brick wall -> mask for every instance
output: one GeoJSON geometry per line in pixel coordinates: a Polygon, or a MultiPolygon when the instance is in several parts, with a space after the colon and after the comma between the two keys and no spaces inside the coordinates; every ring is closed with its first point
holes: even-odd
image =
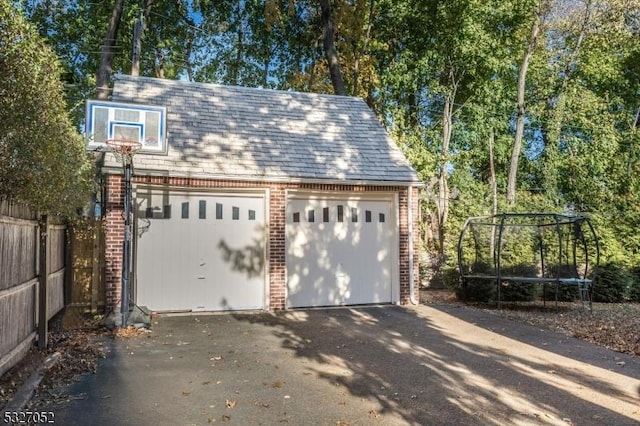
{"type": "MultiPolygon", "coordinates": [[[[134,184],[168,185],[172,187],[193,188],[269,188],[269,242],[267,248],[269,271],[269,310],[280,310],[285,308],[286,286],[285,243],[285,227],[286,189],[294,189],[347,192],[354,193],[395,192],[399,194],[400,225],[399,240],[400,303],[410,304],[409,283],[408,198],[408,188],[391,186],[374,186],[354,185],[277,183],[215,180],[189,178],[134,176],[134,184]]],[[[109,175],[107,179],[106,247],[105,251],[106,271],[106,300],[108,308],[117,308],[120,299],[122,260],[122,248],[124,237],[123,199],[124,185],[122,177],[117,175],[109,175]]],[[[417,189],[413,188],[412,204],[414,224],[414,283],[418,282],[417,224],[418,214],[417,189]]]]}

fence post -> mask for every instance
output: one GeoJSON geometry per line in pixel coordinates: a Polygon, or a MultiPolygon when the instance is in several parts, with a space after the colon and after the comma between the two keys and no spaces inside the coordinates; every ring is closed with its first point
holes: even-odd
{"type": "Polygon", "coordinates": [[[93,218],[93,234],[92,257],[92,270],[90,286],[91,286],[91,313],[93,314],[97,313],[98,293],[101,280],[101,276],[102,270],[101,266],[102,252],[101,248],[102,246],[102,221],[100,216],[93,218]]]}
{"type": "Polygon", "coordinates": [[[48,345],[48,323],[47,302],[48,296],[47,292],[48,270],[48,219],[47,215],[42,215],[39,222],[39,282],[38,321],[38,348],[46,348],[48,345]]]}
{"type": "Polygon", "coordinates": [[[71,302],[73,283],[73,248],[72,244],[74,232],[71,222],[67,220],[65,224],[66,228],[64,234],[65,241],[64,246],[65,251],[64,256],[65,267],[64,290],[64,305],[65,309],[71,302]]]}

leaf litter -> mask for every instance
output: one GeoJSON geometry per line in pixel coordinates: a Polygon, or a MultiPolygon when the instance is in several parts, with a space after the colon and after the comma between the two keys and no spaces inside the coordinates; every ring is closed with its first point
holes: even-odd
{"type": "Polygon", "coordinates": [[[547,301],[546,306],[541,302],[503,302],[502,309],[498,310],[495,305],[467,304],[457,301],[453,292],[446,290],[428,290],[422,292],[421,297],[423,304],[453,304],[472,309],[479,309],[511,320],[523,322],[540,328],[549,330],[596,344],[618,352],[636,356],[640,355],[640,303],[593,303],[592,310],[578,302],[559,302],[557,307],[553,301],[547,301]]]}

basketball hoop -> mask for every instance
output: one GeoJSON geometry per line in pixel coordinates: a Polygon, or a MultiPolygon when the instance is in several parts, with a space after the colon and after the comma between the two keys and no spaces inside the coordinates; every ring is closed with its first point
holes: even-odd
{"type": "Polygon", "coordinates": [[[132,140],[122,139],[109,139],[104,142],[109,148],[114,155],[116,159],[121,161],[124,166],[132,164],[132,158],[135,153],[141,149],[142,145],[140,142],[132,140]]]}

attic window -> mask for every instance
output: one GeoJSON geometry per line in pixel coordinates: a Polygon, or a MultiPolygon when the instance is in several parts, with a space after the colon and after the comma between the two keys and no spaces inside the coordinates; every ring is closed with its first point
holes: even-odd
{"type": "Polygon", "coordinates": [[[365,212],[365,222],[370,223],[372,219],[372,216],[371,211],[367,210],[365,212]]]}
{"type": "Polygon", "coordinates": [[[189,217],[189,202],[183,202],[181,206],[182,211],[181,212],[181,218],[184,219],[188,219],[189,217]]]}
{"type": "Polygon", "coordinates": [[[298,212],[294,212],[293,215],[293,219],[292,219],[294,223],[299,223],[300,221],[300,213],[298,212]]]}
{"type": "Polygon", "coordinates": [[[344,209],[342,205],[338,205],[337,208],[337,221],[339,222],[343,222],[344,220],[344,209]]]}
{"type": "Polygon", "coordinates": [[[311,222],[315,222],[315,210],[311,209],[312,210],[308,210],[308,222],[313,223],[311,222]]]}
{"type": "Polygon", "coordinates": [[[323,210],[323,222],[329,222],[329,209],[328,207],[324,207],[323,210]]]}
{"type": "Polygon", "coordinates": [[[199,219],[206,219],[206,200],[200,200],[199,203],[199,219]]]}
{"type": "Polygon", "coordinates": [[[253,221],[256,219],[256,211],[254,210],[248,210],[248,220],[253,221]]]}
{"type": "Polygon", "coordinates": [[[240,213],[240,209],[241,208],[233,206],[235,207],[232,207],[232,220],[239,220],[240,213]]]}
{"type": "Polygon", "coordinates": [[[223,205],[220,203],[216,203],[216,218],[217,220],[221,220],[223,217],[223,205]]]}
{"type": "Polygon", "coordinates": [[[356,207],[352,207],[351,210],[351,221],[355,223],[356,222],[358,222],[358,211],[356,207]]]}

